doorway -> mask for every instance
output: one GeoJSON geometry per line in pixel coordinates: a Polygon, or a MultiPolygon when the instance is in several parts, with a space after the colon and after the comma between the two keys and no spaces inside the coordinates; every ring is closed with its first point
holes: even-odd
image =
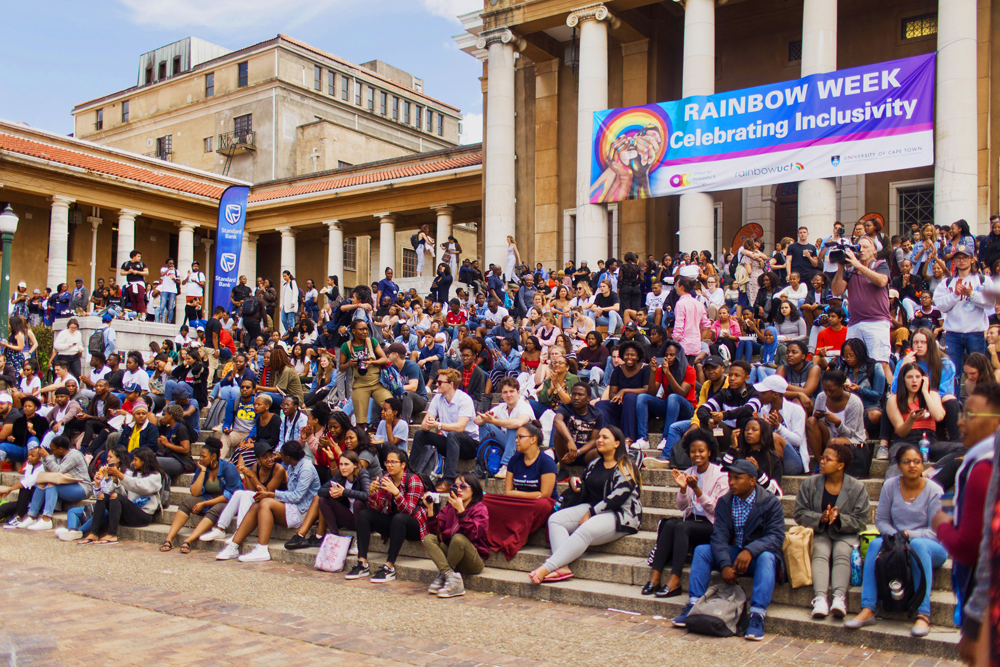
{"type": "Polygon", "coordinates": [[[774,241],[777,242],[786,237],[797,239],[798,220],[797,215],[798,193],[798,182],[778,185],[776,190],[775,231],[774,241]]]}

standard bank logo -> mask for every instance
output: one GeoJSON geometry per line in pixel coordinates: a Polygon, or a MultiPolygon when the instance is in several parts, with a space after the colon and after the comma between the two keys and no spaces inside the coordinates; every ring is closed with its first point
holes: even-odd
{"type": "Polygon", "coordinates": [[[237,204],[227,204],[225,212],[225,218],[228,223],[232,225],[238,224],[241,217],[242,209],[241,205],[237,204]]]}
{"type": "MultiPolygon", "coordinates": [[[[233,253],[223,253],[220,258],[220,267],[227,273],[235,269],[237,262],[237,256],[233,253]]],[[[227,212],[227,220],[228,218],[228,210],[227,212]]],[[[236,208],[239,208],[238,204],[236,208]]]]}

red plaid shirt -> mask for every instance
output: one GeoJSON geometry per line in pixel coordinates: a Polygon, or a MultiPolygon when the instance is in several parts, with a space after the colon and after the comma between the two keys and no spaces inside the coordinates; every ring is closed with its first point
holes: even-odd
{"type": "Polygon", "coordinates": [[[406,473],[397,498],[392,496],[386,491],[380,488],[373,494],[369,494],[369,507],[373,510],[385,514],[394,514],[398,512],[410,515],[417,519],[421,541],[427,534],[427,515],[422,500],[425,490],[419,475],[406,473]]]}

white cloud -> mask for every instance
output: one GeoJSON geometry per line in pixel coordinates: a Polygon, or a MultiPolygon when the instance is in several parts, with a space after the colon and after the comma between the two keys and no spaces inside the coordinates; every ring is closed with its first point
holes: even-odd
{"type": "Polygon", "coordinates": [[[422,0],[425,9],[432,14],[452,21],[458,23],[457,16],[485,8],[482,0],[422,0]]]}
{"type": "Polygon", "coordinates": [[[465,113],[462,123],[463,127],[463,132],[460,138],[461,144],[465,145],[479,143],[483,141],[483,127],[484,115],[481,113],[465,113]]]}
{"type": "Polygon", "coordinates": [[[185,27],[201,27],[230,30],[277,23],[284,29],[304,24],[336,5],[343,5],[345,0],[284,0],[277,2],[270,0],[214,0],[207,2],[199,0],[117,0],[131,11],[133,22],[142,25],[147,24],[166,29],[175,29],[185,27]]]}

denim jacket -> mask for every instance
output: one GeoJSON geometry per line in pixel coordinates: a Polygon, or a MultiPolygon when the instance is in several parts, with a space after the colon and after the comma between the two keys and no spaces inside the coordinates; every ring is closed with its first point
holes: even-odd
{"type": "Polygon", "coordinates": [[[275,491],[275,499],[286,504],[294,505],[304,517],[313,499],[317,494],[320,486],[319,479],[315,466],[307,457],[303,457],[296,465],[290,468],[285,466],[288,473],[287,491],[275,491]]]}
{"type": "MultiPolygon", "coordinates": [[[[242,481],[235,465],[225,460],[220,460],[217,474],[217,478],[222,487],[224,497],[229,500],[236,491],[243,488],[242,481]]],[[[203,492],[200,497],[204,500],[211,500],[213,496],[204,492],[204,484],[203,486],[203,492]]],[[[195,481],[197,481],[199,475],[205,474],[199,467],[195,474],[195,481]]]]}

